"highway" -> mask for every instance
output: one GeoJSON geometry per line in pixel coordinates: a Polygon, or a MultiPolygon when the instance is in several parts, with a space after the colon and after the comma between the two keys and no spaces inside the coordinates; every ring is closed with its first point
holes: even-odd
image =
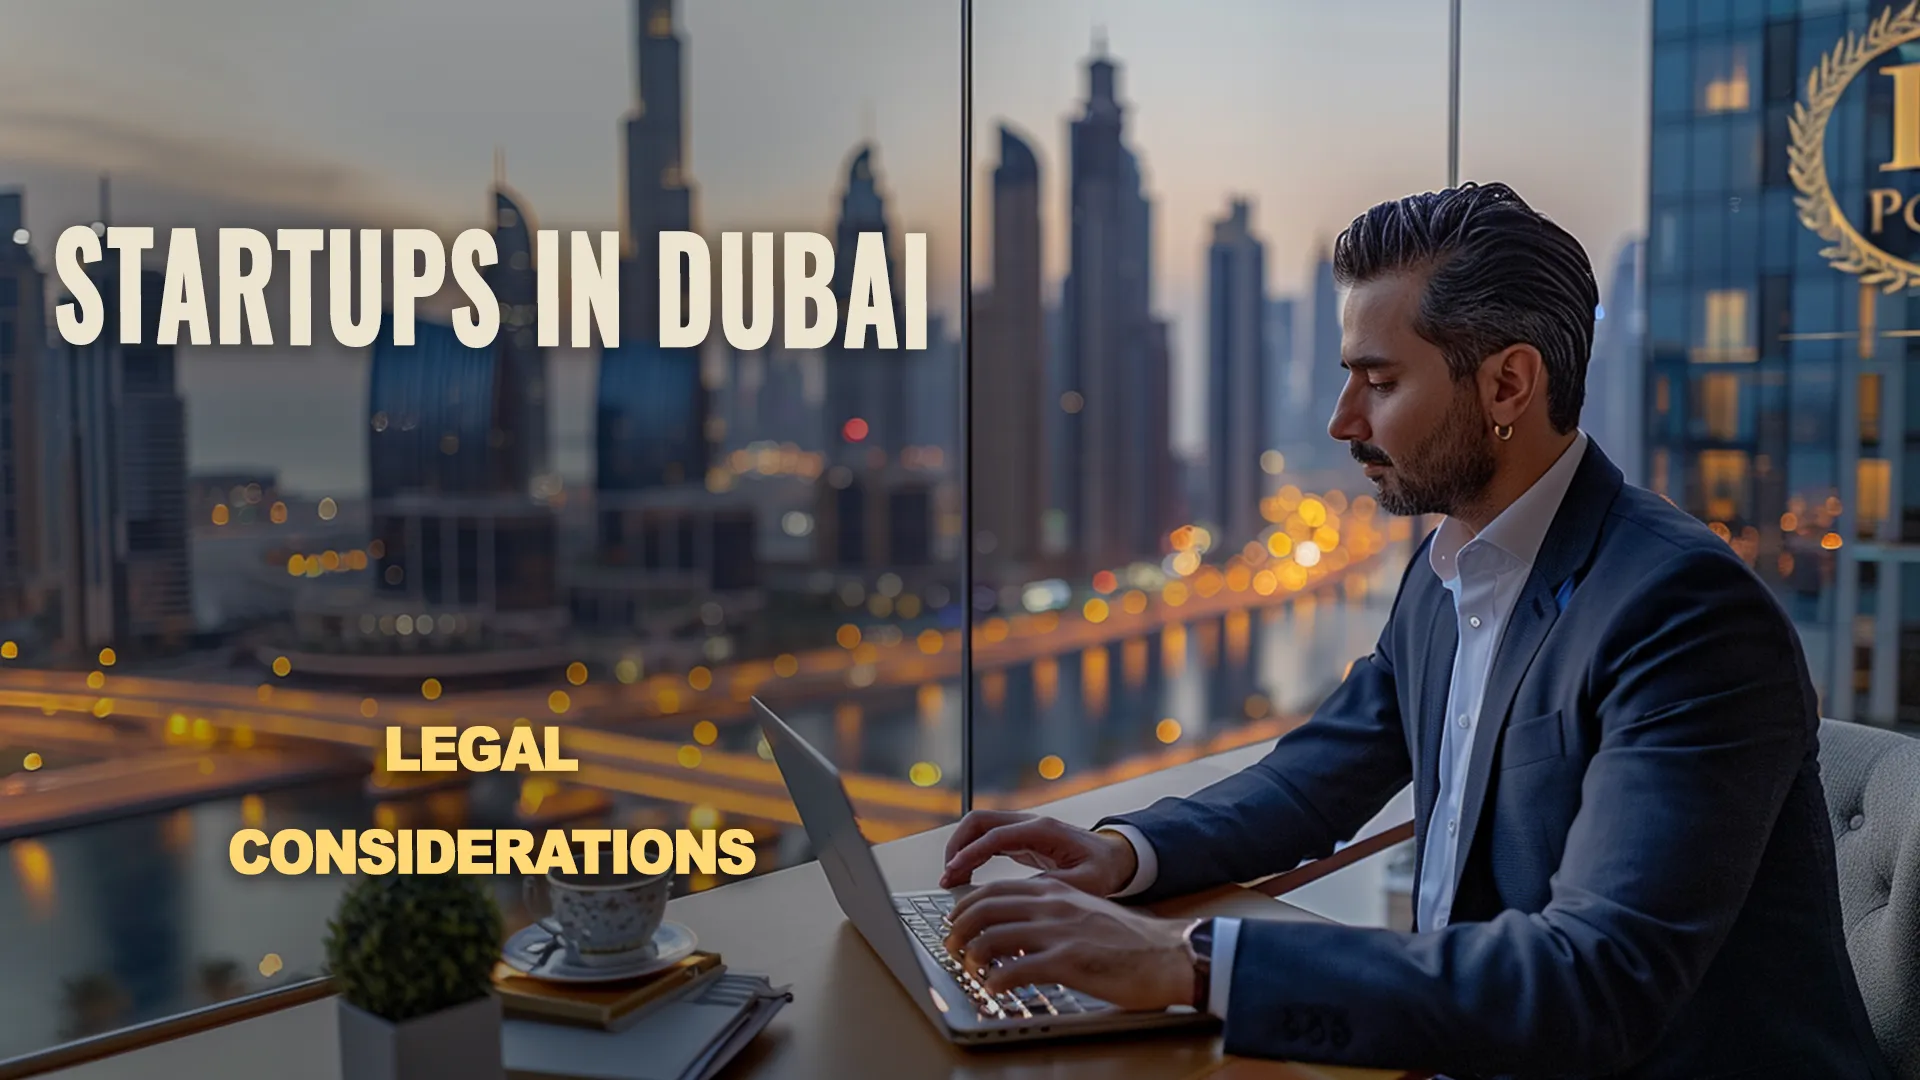
{"type": "MultiPolygon", "coordinates": [[[[786,824],[797,821],[776,767],[762,755],[714,747],[718,729],[744,721],[749,697],[761,693],[782,704],[848,696],[872,688],[921,686],[959,678],[959,632],[927,630],[911,638],[888,626],[867,640],[849,623],[835,646],[681,673],[656,673],[629,683],[591,677],[581,664],[556,686],[381,698],[291,686],[276,679],[254,687],[118,673],[108,665],[89,673],[0,666],[0,734],[14,747],[60,731],[106,744],[125,743],[151,761],[122,758],[77,769],[15,775],[0,838],[117,813],[135,813],[273,783],[296,783],[372,760],[371,784],[405,794],[407,777],[385,774],[377,765],[388,726],[562,724],[562,746],[581,763],[580,772],[522,779],[548,793],[561,783],[716,809],[727,814],[786,824]]],[[[1228,615],[1357,592],[1411,531],[1405,518],[1376,531],[1359,514],[1311,567],[1250,550],[1175,578],[1155,593],[1113,587],[1068,610],[990,618],[974,628],[973,669],[982,675],[1040,659],[1091,650],[1228,615]]],[[[958,815],[958,792],[901,778],[848,772],[847,787],[875,839],[918,831],[958,815]]],[[[1046,789],[1054,797],[1279,735],[1305,717],[1275,715],[1074,775],[1046,789]]]]}

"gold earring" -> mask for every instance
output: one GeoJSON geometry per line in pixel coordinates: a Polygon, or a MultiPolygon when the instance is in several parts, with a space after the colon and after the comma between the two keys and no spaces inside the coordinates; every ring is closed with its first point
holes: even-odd
{"type": "Polygon", "coordinates": [[[1493,427],[1494,432],[1501,441],[1509,441],[1513,434],[1513,429],[1512,425],[1502,425],[1495,423],[1493,427]]]}

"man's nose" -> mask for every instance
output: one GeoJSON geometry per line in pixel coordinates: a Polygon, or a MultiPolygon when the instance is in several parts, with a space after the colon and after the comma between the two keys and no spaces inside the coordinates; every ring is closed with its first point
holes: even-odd
{"type": "Polygon", "coordinates": [[[1365,417],[1361,402],[1351,379],[1338,399],[1328,427],[1328,434],[1333,440],[1349,443],[1371,441],[1371,431],[1365,417]]]}

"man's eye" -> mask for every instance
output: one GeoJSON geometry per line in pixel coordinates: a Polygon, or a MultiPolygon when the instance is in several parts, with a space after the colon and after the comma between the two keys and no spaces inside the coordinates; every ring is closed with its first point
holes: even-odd
{"type": "Polygon", "coordinates": [[[1379,381],[1377,382],[1369,381],[1367,385],[1373,392],[1383,395],[1390,391],[1395,384],[1391,381],[1379,381]]]}

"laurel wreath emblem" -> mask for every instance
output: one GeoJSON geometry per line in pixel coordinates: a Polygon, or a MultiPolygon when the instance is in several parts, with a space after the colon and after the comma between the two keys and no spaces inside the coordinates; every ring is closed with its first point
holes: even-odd
{"type": "Polygon", "coordinates": [[[1806,101],[1797,103],[1790,118],[1789,176],[1800,193],[1795,200],[1802,224],[1832,245],[1820,250],[1834,268],[1858,275],[1863,284],[1882,286],[1882,293],[1893,293],[1920,279],[1920,265],[1887,254],[1862,236],[1841,212],[1829,184],[1824,158],[1825,131],[1831,114],[1851,80],[1882,54],[1902,44],[1920,38],[1920,0],[1914,0],[1896,14],[1889,6],[1861,33],[1850,32],[1807,76],[1806,101]]]}

